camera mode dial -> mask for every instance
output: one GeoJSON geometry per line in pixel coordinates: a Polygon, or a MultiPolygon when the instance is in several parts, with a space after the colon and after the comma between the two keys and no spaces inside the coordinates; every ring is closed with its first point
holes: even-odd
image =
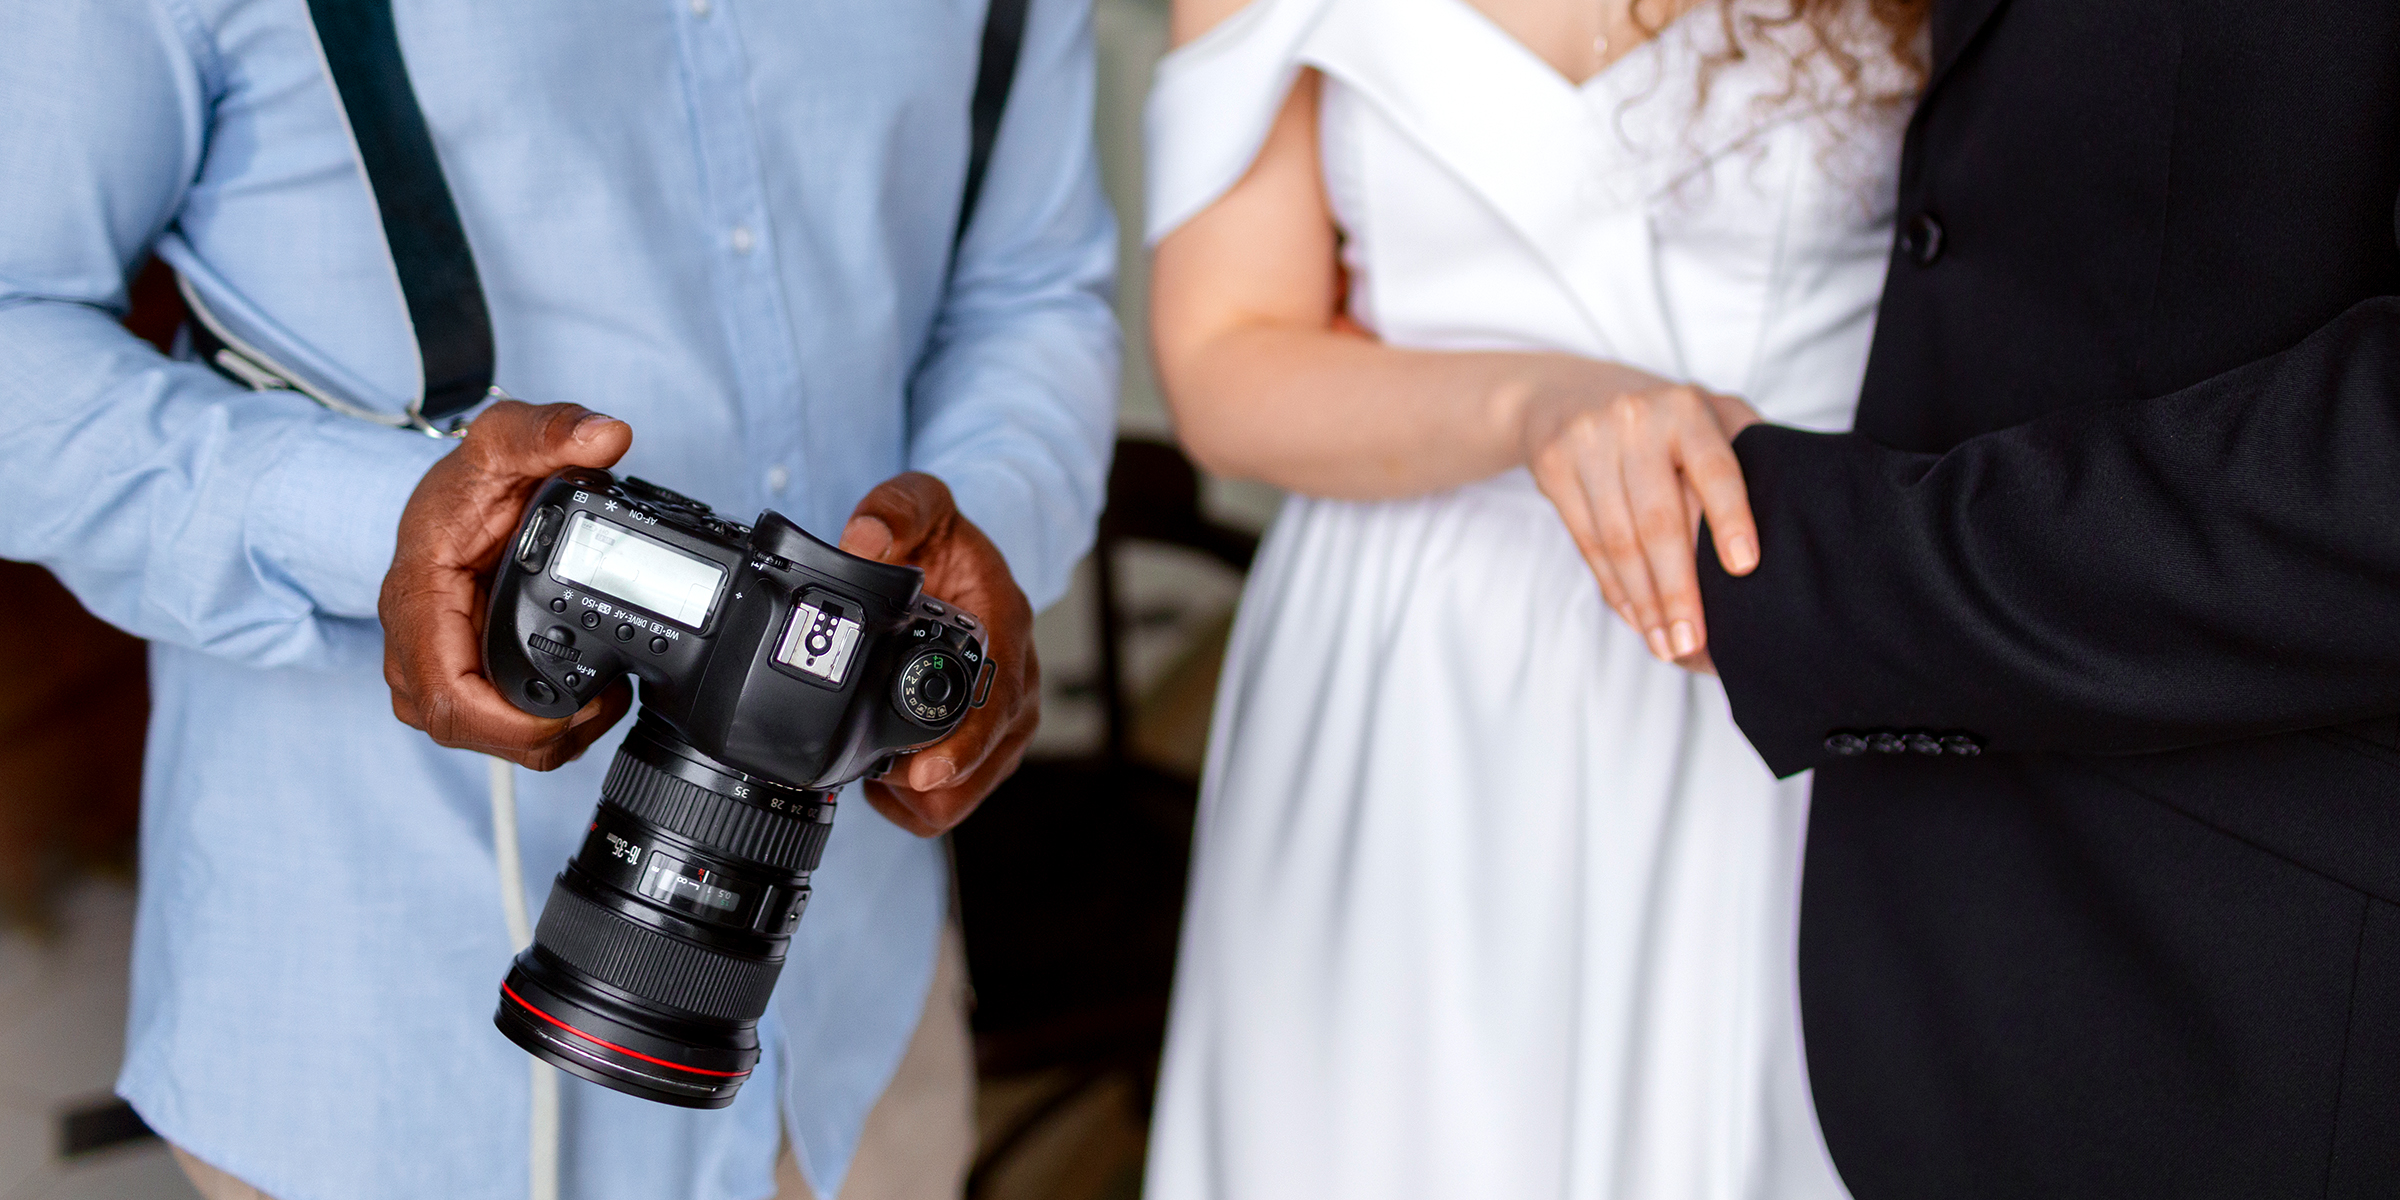
{"type": "Polygon", "coordinates": [[[961,656],[947,647],[928,647],[909,659],[898,675],[895,685],[897,706],[904,715],[922,724],[938,727],[948,722],[968,705],[974,680],[961,656]]]}

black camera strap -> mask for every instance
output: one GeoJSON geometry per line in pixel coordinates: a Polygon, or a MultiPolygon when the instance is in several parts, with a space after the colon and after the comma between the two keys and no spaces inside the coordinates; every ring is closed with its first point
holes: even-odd
{"type": "Polygon", "coordinates": [[[1002,118],[1018,66],[1029,0],[990,0],[981,36],[978,75],[971,102],[971,145],[961,205],[951,247],[952,261],[965,237],[980,198],[1002,118]]]}
{"type": "Polygon", "coordinates": [[[493,379],[494,345],[488,310],[471,249],[403,61],[389,0],[310,0],[309,7],[326,61],[381,216],[387,244],[417,340],[425,380],[420,414],[431,422],[448,419],[483,401],[493,379]]]}
{"type": "MultiPolygon", "coordinates": [[[[439,434],[493,393],[494,345],[489,313],[469,243],[409,77],[388,0],[308,0],[317,40],[376,205],[418,349],[424,388],[401,417],[366,409],[325,392],[228,331],[186,282],[181,287],[195,317],[190,333],[200,358],[247,387],[295,389],[338,411],[381,423],[439,434]]],[[[977,209],[1021,51],[1029,0],[990,0],[980,40],[978,72],[970,109],[971,145],[961,205],[950,248],[953,263],[977,209]]]]}

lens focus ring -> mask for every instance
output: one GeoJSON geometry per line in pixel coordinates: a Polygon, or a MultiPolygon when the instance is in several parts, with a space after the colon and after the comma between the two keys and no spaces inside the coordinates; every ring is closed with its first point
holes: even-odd
{"type": "Polygon", "coordinates": [[[745,859],[798,875],[816,869],[831,829],[830,823],[774,812],[717,794],[623,754],[617,756],[602,786],[602,796],[634,816],[708,848],[712,853],[745,859]]]}
{"type": "Polygon", "coordinates": [[[622,990],[700,1016],[730,1020],[754,1020],[765,1011],[782,963],[742,959],[694,946],[593,903],[561,884],[554,887],[539,921],[535,944],[567,965],[622,990]]]}

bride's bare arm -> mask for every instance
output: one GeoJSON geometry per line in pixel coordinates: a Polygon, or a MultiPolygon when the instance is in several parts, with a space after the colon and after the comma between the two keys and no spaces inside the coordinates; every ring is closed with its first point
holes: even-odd
{"type": "Polygon", "coordinates": [[[1394,349],[1358,334],[1341,322],[1341,280],[1335,236],[1318,169],[1314,112],[1318,77],[1304,73],[1248,175],[1216,203],[1159,244],[1153,268],[1153,330],[1158,363],[1180,434],[1197,459],[1219,473],[1260,479],[1311,494],[1364,500],[1414,495],[1487,477],[1521,461],[1515,434],[1532,392],[1607,368],[1561,355],[1436,353],[1394,349]]]}
{"type": "Polygon", "coordinates": [[[1740,574],[1756,565],[1757,542],[1730,436],[1752,416],[1746,406],[1622,366],[1561,353],[1429,352],[1383,346],[1344,321],[1336,229],[1322,188],[1316,137],[1318,77],[1310,71],[1297,83],[1250,172],[1228,193],[1159,244],[1153,268],[1152,314],[1156,361],[1179,434],[1196,459],[1218,474],[1260,479],[1301,493],[1347,499],[1394,498],[1441,490],[1526,464],[1563,518],[1611,607],[1640,631],[1658,657],[1699,661],[1705,639],[1693,554],[1694,528],[1705,511],[1722,561],[1740,574]]]}

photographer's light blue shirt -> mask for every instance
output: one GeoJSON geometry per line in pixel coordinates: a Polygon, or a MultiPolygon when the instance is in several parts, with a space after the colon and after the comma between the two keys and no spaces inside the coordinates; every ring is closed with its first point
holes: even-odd
{"type": "MultiPolygon", "coordinates": [[[[243,334],[341,391],[396,411],[416,386],[414,349],[371,203],[314,47],[303,0],[0,0],[0,555],[49,564],[95,612],[154,642],[140,913],[124,1093],[165,1136],[283,1200],[502,1200],[526,1194],[528,1069],[490,1022],[509,950],[499,905],[481,758],[440,749],[391,717],[374,612],[402,501],[445,444],[324,413],[297,396],[243,392],[200,366],[166,360],[118,329],[127,275],[155,247],[243,334]]],[[[1038,0],[985,198],[950,287],[944,265],[963,177],[983,0],[398,0],[400,37],[494,310],[500,385],[532,401],[574,400],[630,420],[637,438],[625,468],[744,517],[772,505],[828,538],[873,483],[912,466],[944,477],[1039,605],[1056,596],[1087,542],[1101,497],[1118,347],[1105,302],[1114,240],[1092,162],[1087,0],[1038,0]]],[[[942,851],[846,801],[764,1034],[770,1051],[732,1109],[674,1110],[568,1081],[566,1194],[608,1200],[768,1196],[780,1108],[813,1176],[829,1196],[921,1010],[946,899],[942,851]]],[[[551,776],[519,775],[530,900],[537,906],[589,813],[614,737],[551,776]]],[[[39,630],[16,630],[18,652],[39,652],[39,630]]]]}

